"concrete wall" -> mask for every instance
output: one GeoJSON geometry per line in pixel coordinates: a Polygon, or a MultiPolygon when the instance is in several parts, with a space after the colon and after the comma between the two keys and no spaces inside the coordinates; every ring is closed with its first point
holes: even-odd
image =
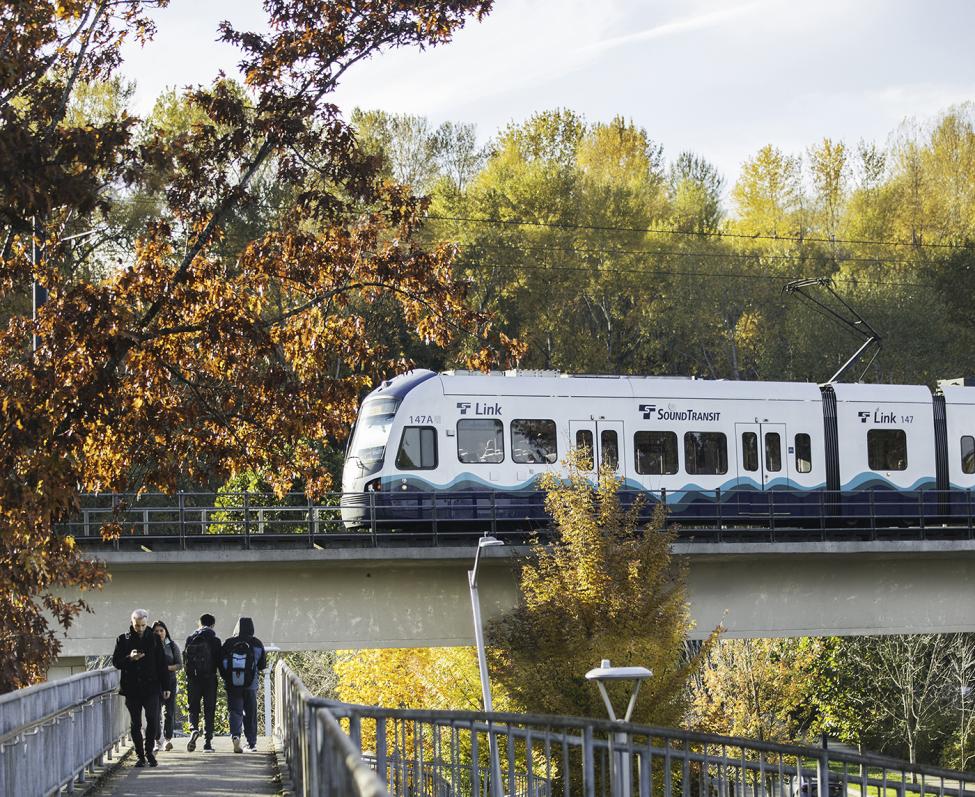
{"type": "MultiPolygon", "coordinates": [[[[111,654],[115,637],[126,630],[132,608],[146,608],[154,618],[162,618],[180,643],[197,625],[197,617],[205,611],[216,615],[218,636],[227,637],[240,614],[254,617],[258,638],[287,650],[472,645],[470,599],[465,574],[473,559],[473,548],[406,548],[400,549],[274,550],[208,550],[161,553],[107,553],[112,580],[101,593],[86,595],[95,612],[80,616],[64,643],[63,656],[111,654]]],[[[832,634],[847,635],[929,632],[975,631],[975,545],[970,541],[953,542],[678,545],[675,551],[689,560],[688,588],[697,636],[704,636],[719,623],[725,623],[727,638],[832,634]]],[[[517,598],[514,565],[517,549],[487,549],[479,579],[485,618],[514,605],[517,598]]]]}
{"type": "Polygon", "coordinates": [[[60,680],[86,671],[86,660],[84,656],[66,656],[62,655],[58,660],[56,664],[49,669],[47,673],[47,680],[50,681],[60,680]]]}

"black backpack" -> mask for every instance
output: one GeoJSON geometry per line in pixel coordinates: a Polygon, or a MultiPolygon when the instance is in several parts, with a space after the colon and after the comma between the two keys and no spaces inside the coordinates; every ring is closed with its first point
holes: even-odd
{"type": "Polygon", "coordinates": [[[229,686],[247,688],[253,683],[255,672],[255,651],[249,639],[238,639],[229,649],[226,661],[227,682],[229,686]]]}
{"type": "Polygon", "coordinates": [[[209,635],[205,635],[198,631],[189,638],[183,653],[184,666],[188,676],[196,678],[213,677],[216,673],[216,663],[213,656],[212,645],[209,635]]]}

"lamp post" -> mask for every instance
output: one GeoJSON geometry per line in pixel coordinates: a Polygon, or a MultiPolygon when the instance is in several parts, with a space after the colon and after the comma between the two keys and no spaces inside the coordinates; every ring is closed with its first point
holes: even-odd
{"type": "MultiPolygon", "coordinates": [[[[587,680],[595,681],[605,704],[611,722],[629,722],[633,712],[642,682],[651,676],[652,672],[644,667],[612,667],[608,659],[604,659],[599,666],[586,673],[587,680]],[[629,701],[623,720],[618,719],[605,686],[605,682],[616,680],[632,680],[633,684],[629,701]]],[[[631,797],[631,784],[629,754],[621,750],[615,752],[612,748],[614,742],[622,746],[626,744],[627,736],[625,732],[613,733],[610,750],[611,768],[611,793],[616,797],[631,797]]]]}
{"type": "MultiPolygon", "coordinates": [[[[264,671],[264,677],[263,681],[264,697],[265,735],[273,742],[273,723],[271,693],[271,673],[272,667],[268,666],[264,671]]],[[[264,648],[267,654],[280,652],[280,648],[272,643],[264,648]]]]}
{"type": "MultiPolygon", "coordinates": [[[[486,534],[479,539],[473,567],[468,573],[468,577],[474,624],[475,639],[478,661],[484,709],[488,713],[493,711],[493,706],[487,665],[483,630],[477,584],[477,569],[482,549],[494,546],[502,546],[504,542],[486,534]]],[[[496,742],[493,732],[489,728],[489,747],[491,763],[491,792],[494,797],[501,797],[501,783],[500,766],[496,742]]]]}

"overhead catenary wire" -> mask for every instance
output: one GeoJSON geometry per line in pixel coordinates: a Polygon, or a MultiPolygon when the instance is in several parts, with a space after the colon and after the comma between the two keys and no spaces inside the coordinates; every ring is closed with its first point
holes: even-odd
{"type": "MultiPolygon", "coordinates": [[[[958,243],[827,237],[822,236],[786,235],[762,233],[751,234],[724,230],[712,230],[698,231],[664,227],[589,224],[578,222],[548,222],[523,219],[504,219],[492,217],[428,214],[424,218],[429,221],[454,222],[519,227],[533,227],[566,230],[585,230],[597,232],[637,234],[651,234],[690,238],[728,239],[746,241],[768,241],[797,244],[821,244],[855,246],[902,247],[917,249],[936,249],[950,251],[975,249],[975,242],[958,243]]],[[[118,201],[156,210],[164,203],[147,197],[136,196],[118,201]]],[[[274,206],[274,210],[285,210],[290,203],[274,206]]],[[[360,214],[356,211],[349,211],[345,214],[353,218],[360,214]]],[[[885,259],[889,262],[914,262],[904,260],[894,261],[885,259]]]]}
{"type": "MultiPolygon", "coordinates": [[[[722,271],[698,271],[661,268],[649,261],[642,267],[624,266],[614,266],[606,268],[579,265],[541,264],[504,262],[462,262],[455,264],[462,268],[478,271],[488,271],[496,269],[525,271],[615,275],[620,274],[690,277],[706,277],[712,279],[737,279],[780,282],[787,280],[813,278],[820,274],[786,273],[749,273],[722,271]]],[[[935,287],[931,283],[876,279],[868,276],[854,277],[834,277],[833,281],[838,283],[884,287],[927,288],[935,287]]],[[[527,247],[477,244],[476,247],[495,248],[506,252],[514,249],[532,252],[533,247],[527,247]]],[[[912,262],[908,261],[891,261],[880,258],[863,260],[881,265],[891,262],[912,262]]],[[[673,254],[681,257],[692,256],[697,253],[679,252],[673,254]]],[[[759,260],[763,256],[752,253],[749,257],[759,260]]],[[[602,253],[613,254],[613,250],[597,250],[602,253]]],[[[450,241],[438,242],[428,242],[434,244],[441,243],[454,244],[450,241]]],[[[579,250],[565,249],[570,253],[575,253],[579,250]]],[[[465,248],[466,244],[459,244],[460,248],[465,248]]],[[[791,259],[799,259],[794,256],[787,256],[791,259]]],[[[553,251],[562,251],[557,247],[553,251]]]]}
{"type": "Polygon", "coordinates": [[[703,231],[682,230],[677,228],[587,224],[571,222],[546,222],[517,219],[503,219],[492,217],[450,216],[428,214],[426,218],[430,220],[513,226],[524,226],[571,230],[587,230],[605,232],[653,234],[691,237],[726,238],[745,240],[762,240],[802,244],[809,243],[947,249],[972,249],[972,244],[914,241],[854,239],[816,236],[739,233],[725,230],[703,231]]]}
{"type": "MultiPolygon", "coordinates": [[[[514,242],[488,242],[482,241],[460,242],[449,239],[441,239],[428,242],[432,244],[476,248],[503,250],[518,249],[524,251],[544,251],[563,252],[571,254],[648,255],[673,257],[711,259],[802,261],[809,258],[798,254],[778,254],[763,252],[737,252],[715,251],[708,252],[674,249],[635,249],[619,247],[584,247],[530,244],[514,242]]],[[[881,265],[891,264],[918,265],[918,260],[905,258],[841,256],[830,255],[830,259],[845,263],[859,263],[881,265]]]]}
{"type": "MultiPolygon", "coordinates": [[[[570,230],[676,235],[699,238],[727,238],[743,240],[771,240],[798,244],[819,243],[882,246],[906,246],[955,250],[972,250],[972,244],[952,244],[795,236],[755,235],[725,231],[691,231],[666,228],[590,225],[577,223],[495,219],[490,217],[446,216],[429,214],[426,220],[539,227],[570,230]]],[[[711,259],[803,262],[809,257],[796,253],[777,253],[762,251],[692,251],[677,249],[637,249],[620,247],[562,246],[511,242],[461,241],[441,239],[426,241],[427,245],[451,245],[463,248],[479,248],[507,251],[515,249],[526,252],[547,251],[578,255],[633,255],[700,260],[711,259]]],[[[819,274],[749,274],[737,272],[722,272],[661,269],[649,262],[645,267],[638,268],[614,266],[611,270],[614,274],[652,274],[664,276],[767,281],[775,281],[808,278],[819,274]]],[[[576,273],[593,273],[592,267],[557,265],[536,265],[520,263],[461,263],[461,267],[474,270],[495,269],[576,273]]],[[[836,283],[883,287],[930,288],[932,283],[877,279],[873,277],[860,276],[856,277],[833,277],[836,283]]],[[[918,266],[919,260],[904,258],[830,255],[836,263],[855,263],[881,266],[895,264],[918,266]]],[[[125,201],[158,210],[159,204],[145,197],[133,197],[125,201]]]]}
{"type": "MultiPolygon", "coordinates": [[[[605,275],[630,274],[648,276],[701,277],[712,279],[737,279],[782,282],[786,280],[809,278],[815,275],[803,274],[749,274],[734,272],[689,271],[656,268],[651,264],[644,268],[617,268],[607,269],[601,273],[605,275]]],[[[598,273],[591,268],[580,266],[541,265],[510,263],[467,263],[458,266],[477,271],[493,269],[594,274],[598,273]]],[[[878,287],[934,288],[930,283],[907,282],[878,280],[870,278],[839,278],[834,277],[833,281],[838,283],[862,285],[878,287]]],[[[627,285],[625,290],[630,290],[632,286],[627,285]]]]}

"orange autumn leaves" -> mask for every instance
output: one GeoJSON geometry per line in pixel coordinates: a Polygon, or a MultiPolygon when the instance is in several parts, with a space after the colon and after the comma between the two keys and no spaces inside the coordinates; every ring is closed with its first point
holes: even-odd
{"type": "Polygon", "coordinates": [[[469,365],[483,368],[519,344],[494,333],[489,320],[466,305],[467,284],[453,279],[450,248],[424,249],[413,242],[426,202],[380,177],[377,160],[359,152],[354,134],[327,98],[346,69],[393,46],[429,46],[446,41],[467,18],[485,15],[488,1],[326,4],[304,0],[267,0],[267,33],[240,32],[225,24],[220,35],[242,50],[248,93],[219,80],[184,96],[191,118],[180,130],[140,125],[124,112],[102,123],[72,121],[66,110],[80,81],[110,81],[123,37],[151,34],[147,11],[165,2],[74,2],[70,5],[24,0],[3,12],[9,38],[0,52],[0,312],[6,325],[0,345],[0,692],[36,681],[58,654],[58,635],[86,605],[79,595],[104,583],[105,571],[51,529],[75,509],[79,491],[172,490],[191,483],[213,483],[243,470],[262,469],[278,492],[297,484],[318,493],[332,486],[321,458],[321,446],[344,437],[361,394],[379,374],[409,366],[403,353],[380,344],[386,324],[399,324],[411,335],[438,345],[463,339],[469,365]],[[113,210],[131,196],[145,196],[155,210],[133,228],[121,223],[113,210]],[[35,327],[30,320],[29,291],[35,274],[51,292],[35,327]],[[29,348],[34,330],[40,342],[36,352],[29,348]]]}

